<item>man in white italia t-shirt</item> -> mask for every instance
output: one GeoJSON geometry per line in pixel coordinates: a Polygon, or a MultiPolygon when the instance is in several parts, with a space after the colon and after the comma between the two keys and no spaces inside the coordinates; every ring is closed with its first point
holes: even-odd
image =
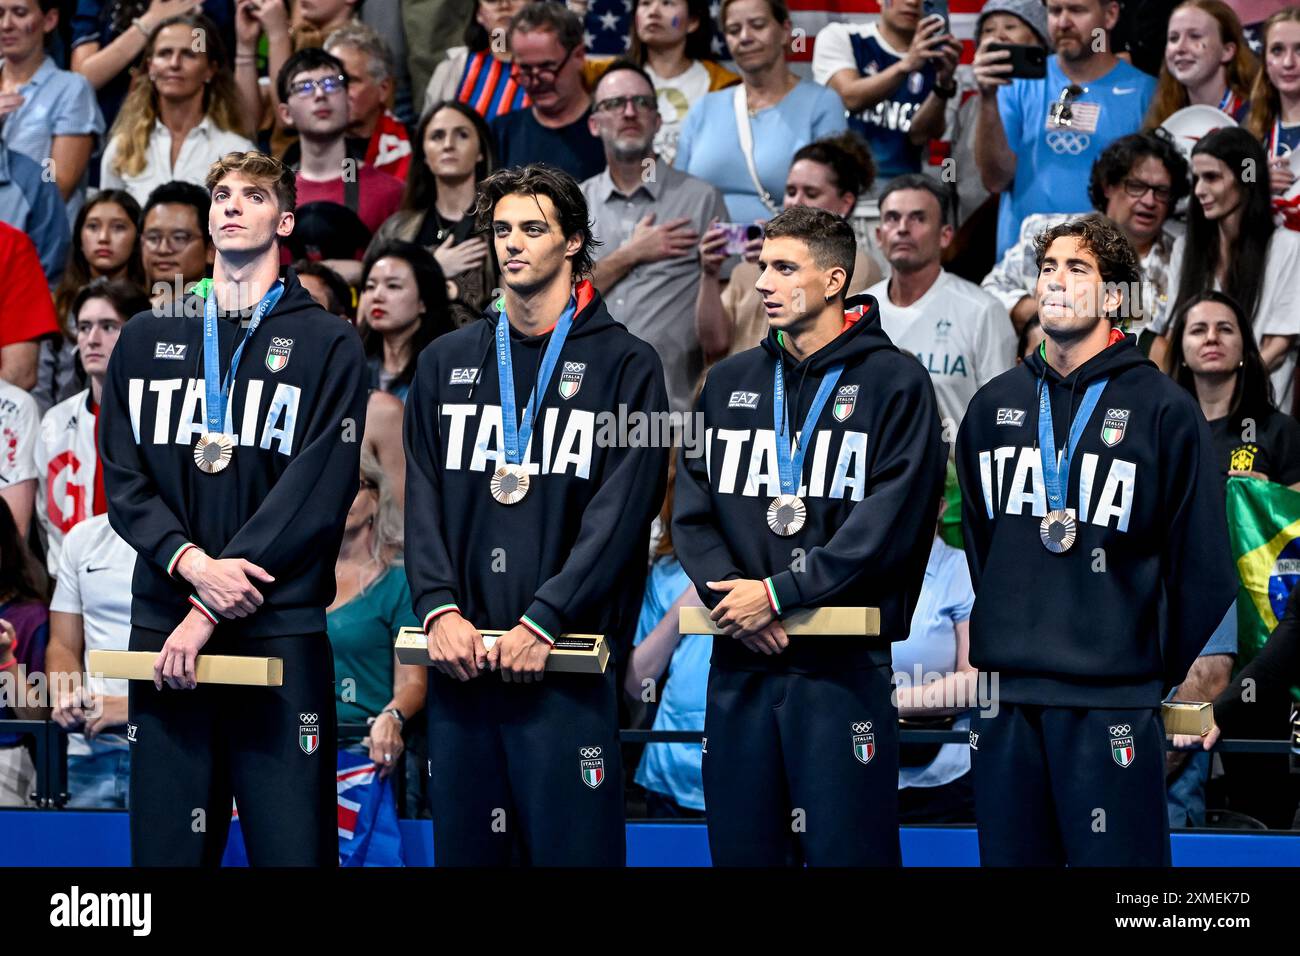
{"type": "Polygon", "coordinates": [[[949,197],[921,173],[896,177],[881,191],[877,242],[892,267],[892,275],[866,290],[878,300],[882,326],[895,346],[912,354],[924,365],[932,378],[946,439],[951,443],[971,398],[980,387],[1015,364],[1016,335],[1004,305],[980,287],[943,270],[940,257],[953,238],[949,197]]]}

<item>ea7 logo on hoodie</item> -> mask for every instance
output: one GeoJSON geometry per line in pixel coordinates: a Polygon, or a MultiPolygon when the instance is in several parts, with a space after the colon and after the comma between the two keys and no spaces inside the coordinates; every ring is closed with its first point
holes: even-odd
{"type": "Polygon", "coordinates": [[[478,381],[479,373],[479,369],[474,367],[452,368],[451,370],[448,384],[451,386],[472,386],[478,381]]]}
{"type": "MultiPolygon", "coordinates": [[[[191,447],[207,429],[204,413],[204,384],[203,380],[178,378],[155,380],[131,378],[128,385],[128,403],[134,439],[137,445],[147,442],[157,445],[174,443],[191,447]],[[181,399],[177,410],[177,393],[181,399]]],[[[229,400],[228,413],[231,429],[238,428],[238,434],[230,436],[235,444],[245,447],[255,446],[269,451],[274,443],[276,452],[291,456],[301,394],[300,386],[277,382],[269,404],[263,403],[265,382],[256,378],[235,383],[229,400]]]]}
{"type": "Polygon", "coordinates": [[[186,354],[187,346],[185,343],[170,343],[158,341],[155,344],[154,359],[177,360],[184,360],[186,354]]]}
{"type": "MultiPolygon", "coordinates": [[[[987,517],[994,518],[998,503],[1005,501],[1001,509],[1005,515],[1030,515],[1040,519],[1047,514],[1046,490],[1039,450],[1033,447],[1004,446],[993,450],[979,452],[980,477],[987,517]],[[1008,464],[1014,460],[1014,464],[1009,483],[1006,479],[1008,464]]],[[[1128,530],[1135,493],[1136,463],[1113,458],[1103,479],[1097,472],[1101,458],[1092,452],[1081,455],[1078,473],[1077,520],[1101,527],[1113,526],[1122,533],[1128,530]]]]}
{"type": "Polygon", "coordinates": [[[761,393],[757,392],[741,391],[733,391],[730,396],[727,408],[735,408],[756,409],[761,393]]]}
{"type": "Polygon", "coordinates": [[[998,426],[1023,426],[1025,419],[1026,413],[1025,409],[1005,408],[1000,408],[997,410],[995,423],[998,426]]]}

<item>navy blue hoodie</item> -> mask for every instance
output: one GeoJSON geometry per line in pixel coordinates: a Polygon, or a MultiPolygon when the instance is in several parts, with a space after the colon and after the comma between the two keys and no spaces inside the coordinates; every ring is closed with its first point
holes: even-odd
{"type": "Polygon", "coordinates": [[[964,541],[976,596],[970,627],[970,661],[981,670],[999,672],[1000,698],[1015,703],[1097,708],[1156,707],[1168,688],[1181,681],[1231,604],[1238,588],[1230,553],[1221,478],[1208,425],[1193,397],[1139,353],[1133,336],[1125,336],[1063,378],[1045,362],[1041,350],[981,388],[969,405],[957,441],[957,468],[962,491],[964,541]],[[1077,538],[1071,550],[1055,555],[1042,546],[1038,528],[1048,509],[1038,447],[1038,388],[1050,389],[1055,445],[1063,451],[1070,421],[1088,385],[1103,376],[1109,380],[1079,442],[1065,484],[1066,506],[1077,514],[1077,538]]]}
{"type": "MultiPolygon", "coordinates": [[[[645,580],[650,523],[661,506],[666,483],[667,448],[651,444],[648,432],[620,434],[615,424],[619,410],[667,416],[668,406],[661,363],[654,349],[613,320],[589,281],[576,286],[578,312],[545,395],[541,397],[524,463],[531,474],[531,489],[519,503],[504,506],[490,496],[490,476],[504,457],[494,335],[498,313],[490,307],[481,320],[437,339],[422,353],[404,414],[404,442],[407,456],[405,562],[415,613],[425,627],[440,613],[455,609],[479,629],[508,629],[520,622],[548,642],[563,633],[606,633],[613,649],[633,626],[645,580]]],[[[518,414],[531,395],[549,335],[525,336],[511,328],[512,361],[518,414]]]]}
{"type": "Polygon", "coordinates": [[[704,417],[705,456],[678,458],[672,540],[680,561],[706,604],[714,608],[724,594],[707,589],[706,582],[739,578],[767,580],[781,613],[816,606],[874,606],[882,612],[880,638],[793,637],[781,655],[756,654],[731,636],[714,638],[713,666],[745,670],[821,672],[890,664],[890,642],[906,639],[934,535],[945,466],[936,401],[929,375],[915,359],[898,351],[881,328],[876,300],[865,293],[846,301],[846,318],[861,309],[861,317],[819,351],[799,363],[781,346],[774,330],[758,347],[730,357],[711,369],[697,407],[704,417]],[[770,500],[780,493],[776,455],[772,391],[776,357],[784,362],[789,427],[800,428],[827,369],[842,362],[844,370],[816,425],[816,437],[808,447],[800,491],[808,511],[804,527],[790,538],[773,534],[765,519],[770,500]]]}
{"type": "MultiPolygon", "coordinates": [[[[101,457],[110,524],[138,553],[133,582],[132,622],[161,632],[175,629],[193,604],[208,614],[174,566],[188,542],[214,557],[248,559],[276,577],[275,583],[254,582],[265,601],[250,617],[222,620],[219,632],[258,636],[309,634],[325,631],[325,609],[335,597],[334,567],[348,511],[356,495],[367,397],[364,355],[356,329],[319,307],[288,269],[284,293],[245,346],[229,402],[236,447],[228,468],[216,474],[201,473],[192,459],[195,442],[205,430],[202,302],[193,295],[185,299],[179,316],[142,313],[125,324],[109,363],[99,420],[101,457]]],[[[236,343],[243,338],[239,316],[231,313],[218,321],[221,373],[224,378],[236,343]]]]}

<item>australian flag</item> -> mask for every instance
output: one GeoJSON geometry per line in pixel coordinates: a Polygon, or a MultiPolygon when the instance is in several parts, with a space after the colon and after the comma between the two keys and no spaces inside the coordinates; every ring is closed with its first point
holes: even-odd
{"type": "Polygon", "coordinates": [[[345,867],[376,866],[399,867],[403,865],[400,834],[392,778],[381,779],[374,763],[362,749],[339,749],[337,781],[339,856],[339,865],[345,867]]]}

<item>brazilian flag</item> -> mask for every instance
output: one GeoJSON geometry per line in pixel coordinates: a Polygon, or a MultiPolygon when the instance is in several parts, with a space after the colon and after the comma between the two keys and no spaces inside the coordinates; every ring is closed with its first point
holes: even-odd
{"type": "Polygon", "coordinates": [[[1232,549],[1240,582],[1238,597],[1238,667],[1244,666],[1255,656],[1268,639],[1284,612],[1292,589],[1300,578],[1300,494],[1284,485],[1259,479],[1232,477],[1227,481],[1227,512],[1232,549]]]}

